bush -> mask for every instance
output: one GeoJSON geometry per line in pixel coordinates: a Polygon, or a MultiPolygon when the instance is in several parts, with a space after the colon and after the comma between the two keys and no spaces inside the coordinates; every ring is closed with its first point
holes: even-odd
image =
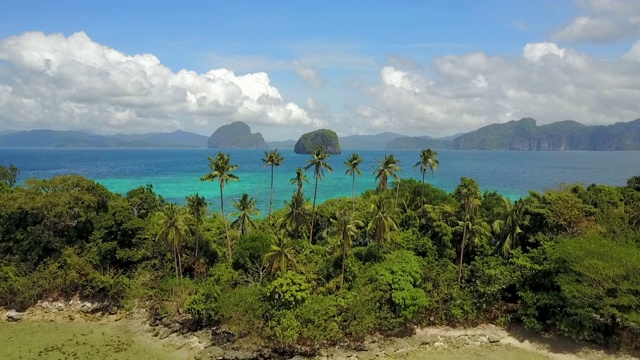
{"type": "Polygon", "coordinates": [[[402,250],[389,254],[382,263],[374,265],[367,273],[364,278],[365,284],[373,291],[379,294],[382,302],[381,306],[389,308],[395,319],[405,322],[411,321],[428,303],[426,293],[420,287],[422,279],[421,259],[414,255],[413,252],[402,250]]]}
{"type": "Polygon", "coordinates": [[[41,283],[42,277],[40,272],[35,272],[28,274],[21,273],[15,266],[11,265],[0,266],[0,305],[9,308],[13,308],[19,310],[23,310],[34,304],[38,300],[42,297],[43,291],[43,287],[41,283]]]}
{"type": "Polygon", "coordinates": [[[340,328],[340,317],[337,300],[334,296],[320,296],[316,295],[310,297],[307,301],[296,310],[296,317],[300,323],[301,331],[300,336],[304,339],[316,343],[326,342],[335,343],[342,337],[342,332],[340,328]]]}
{"type": "Polygon", "coordinates": [[[209,279],[198,288],[196,295],[189,297],[185,304],[185,311],[204,324],[212,323],[220,319],[221,309],[219,302],[221,295],[220,289],[212,279],[209,279]]]}
{"type": "Polygon", "coordinates": [[[288,271],[281,277],[273,281],[267,288],[267,296],[274,308],[279,310],[284,309],[293,309],[302,304],[308,299],[311,293],[311,286],[303,276],[291,271],[288,271]]]}
{"type": "Polygon", "coordinates": [[[297,343],[299,335],[301,331],[301,326],[292,310],[282,310],[274,313],[269,322],[265,332],[266,336],[274,341],[277,345],[286,347],[295,345],[297,343]]]}
{"type": "Polygon", "coordinates": [[[241,337],[252,334],[259,335],[264,327],[264,317],[267,310],[267,305],[263,300],[264,289],[260,287],[240,287],[233,290],[229,290],[222,293],[219,300],[220,312],[220,317],[231,331],[241,337]]]}
{"type": "Polygon", "coordinates": [[[246,272],[251,267],[262,263],[263,256],[270,251],[271,243],[270,235],[263,233],[252,233],[247,235],[243,235],[239,238],[236,249],[233,254],[233,269],[246,272]]]}

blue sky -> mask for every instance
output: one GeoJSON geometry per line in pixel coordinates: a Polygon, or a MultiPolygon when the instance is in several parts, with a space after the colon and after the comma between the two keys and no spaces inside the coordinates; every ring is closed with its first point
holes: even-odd
{"type": "Polygon", "coordinates": [[[287,138],[318,127],[335,128],[340,134],[373,133],[390,130],[406,134],[442,136],[527,116],[544,123],[569,119],[597,125],[640,118],[637,100],[640,90],[637,72],[640,62],[640,1],[616,0],[460,1],[281,1],[187,2],[181,3],[134,1],[23,1],[3,5],[0,22],[0,130],[37,128],[90,129],[104,133],[185,130],[208,134],[222,124],[241,119],[273,140],[287,138]],[[101,48],[112,49],[117,54],[106,56],[101,48]],[[154,60],[134,58],[143,54],[153,55],[154,60]]]}

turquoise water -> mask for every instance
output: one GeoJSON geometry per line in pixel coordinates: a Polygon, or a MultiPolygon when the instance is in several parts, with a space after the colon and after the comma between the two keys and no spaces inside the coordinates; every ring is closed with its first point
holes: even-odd
{"type": "MultiPolygon", "coordinates": [[[[98,181],[113,192],[124,193],[136,187],[153,184],[155,191],[170,201],[182,203],[187,195],[198,193],[212,202],[212,209],[216,211],[219,200],[219,188],[217,183],[199,181],[200,177],[209,171],[207,156],[216,156],[216,151],[204,149],[42,149],[0,148],[0,164],[7,166],[12,163],[21,168],[20,181],[30,177],[45,178],[63,174],[76,173],[98,181]]],[[[440,168],[434,175],[428,174],[427,182],[448,192],[453,191],[463,176],[476,179],[483,190],[496,191],[512,198],[524,197],[531,189],[540,191],[569,183],[624,185],[629,177],[640,174],[640,152],[520,152],[498,151],[444,151],[439,151],[440,168]]],[[[261,160],[265,152],[256,150],[230,150],[225,152],[231,154],[232,163],[240,165],[234,173],[241,178],[239,182],[231,182],[225,188],[225,201],[237,199],[245,192],[258,200],[258,207],[264,212],[269,211],[270,171],[261,160]]],[[[401,177],[420,179],[420,172],[412,166],[419,158],[419,150],[396,151],[356,150],[364,159],[362,166],[363,175],[355,179],[357,193],[376,187],[372,173],[377,160],[392,153],[401,160],[401,177]]],[[[274,171],[274,206],[280,209],[296,189],[289,182],[298,166],[305,166],[310,156],[295,154],[290,150],[283,150],[284,163],[274,171]]],[[[318,186],[318,200],[351,195],[351,177],[345,175],[346,168],[343,164],[352,151],[329,157],[334,173],[326,173],[326,177],[318,186]]],[[[310,183],[305,185],[305,193],[311,198],[313,193],[313,175],[308,171],[310,183]]]]}

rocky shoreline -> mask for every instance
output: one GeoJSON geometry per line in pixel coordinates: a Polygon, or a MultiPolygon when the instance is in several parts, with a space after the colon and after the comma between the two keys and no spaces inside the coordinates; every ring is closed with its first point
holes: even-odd
{"type": "Polygon", "coordinates": [[[511,346],[533,352],[554,359],[566,360],[573,359],[632,359],[629,355],[617,354],[608,354],[603,350],[569,353],[554,353],[543,345],[517,338],[507,330],[493,325],[483,325],[471,328],[458,328],[440,327],[416,328],[411,335],[397,338],[385,337],[378,335],[369,337],[359,344],[345,343],[340,346],[316,349],[306,348],[287,349],[287,351],[279,351],[257,344],[246,343],[235,338],[234,334],[219,328],[201,329],[189,317],[175,318],[152,316],[147,310],[117,311],[107,303],[86,301],[74,299],[67,301],[40,301],[33,307],[24,312],[0,309],[0,322],[30,321],[37,322],[71,322],[75,321],[96,322],[117,322],[126,326],[156,345],[162,346],[166,352],[176,352],[180,357],[192,360],[251,360],[284,359],[301,360],[307,359],[318,360],[366,360],[400,358],[428,352],[453,350],[466,347],[511,346]]]}

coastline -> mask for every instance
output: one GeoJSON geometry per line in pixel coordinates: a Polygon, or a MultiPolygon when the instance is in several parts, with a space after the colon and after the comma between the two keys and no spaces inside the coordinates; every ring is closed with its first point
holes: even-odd
{"type": "MultiPolygon", "coordinates": [[[[560,360],[571,360],[586,359],[591,360],[636,359],[639,354],[630,354],[614,351],[597,345],[547,333],[538,333],[516,325],[505,328],[487,324],[466,328],[454,328],[441,326],[414,328],[411,335],[400,337],[370,336],[360,343],[343,343],[333,347],[326,347],[312,350],[299,348],[288,352],[278,352],[258,342],[245,339],[233,339],[233,335],[219,328],[207,329],[190,328],[189,319],[154,319],[147,310],[141,309],[103,313],[101,304],[75,300],[66,301],[39,301],[37,305],[22,313],[22,319],[12,323],[31,324],[78,324],[99,325],[124,334],[129,334],[137,344],[168,355],[170,359],[204,360],[209,359],[225,360],[290,359],[336,360],[417,359],[428,357],[455,359],[472,355],[481,358],[490,358],[499,353],[506,358],[529,354],[531,359],[545,358],[560,360]]],[[[7,315],[7,310],[0,308],[0,327],[13,326],[7,315]]]]}

